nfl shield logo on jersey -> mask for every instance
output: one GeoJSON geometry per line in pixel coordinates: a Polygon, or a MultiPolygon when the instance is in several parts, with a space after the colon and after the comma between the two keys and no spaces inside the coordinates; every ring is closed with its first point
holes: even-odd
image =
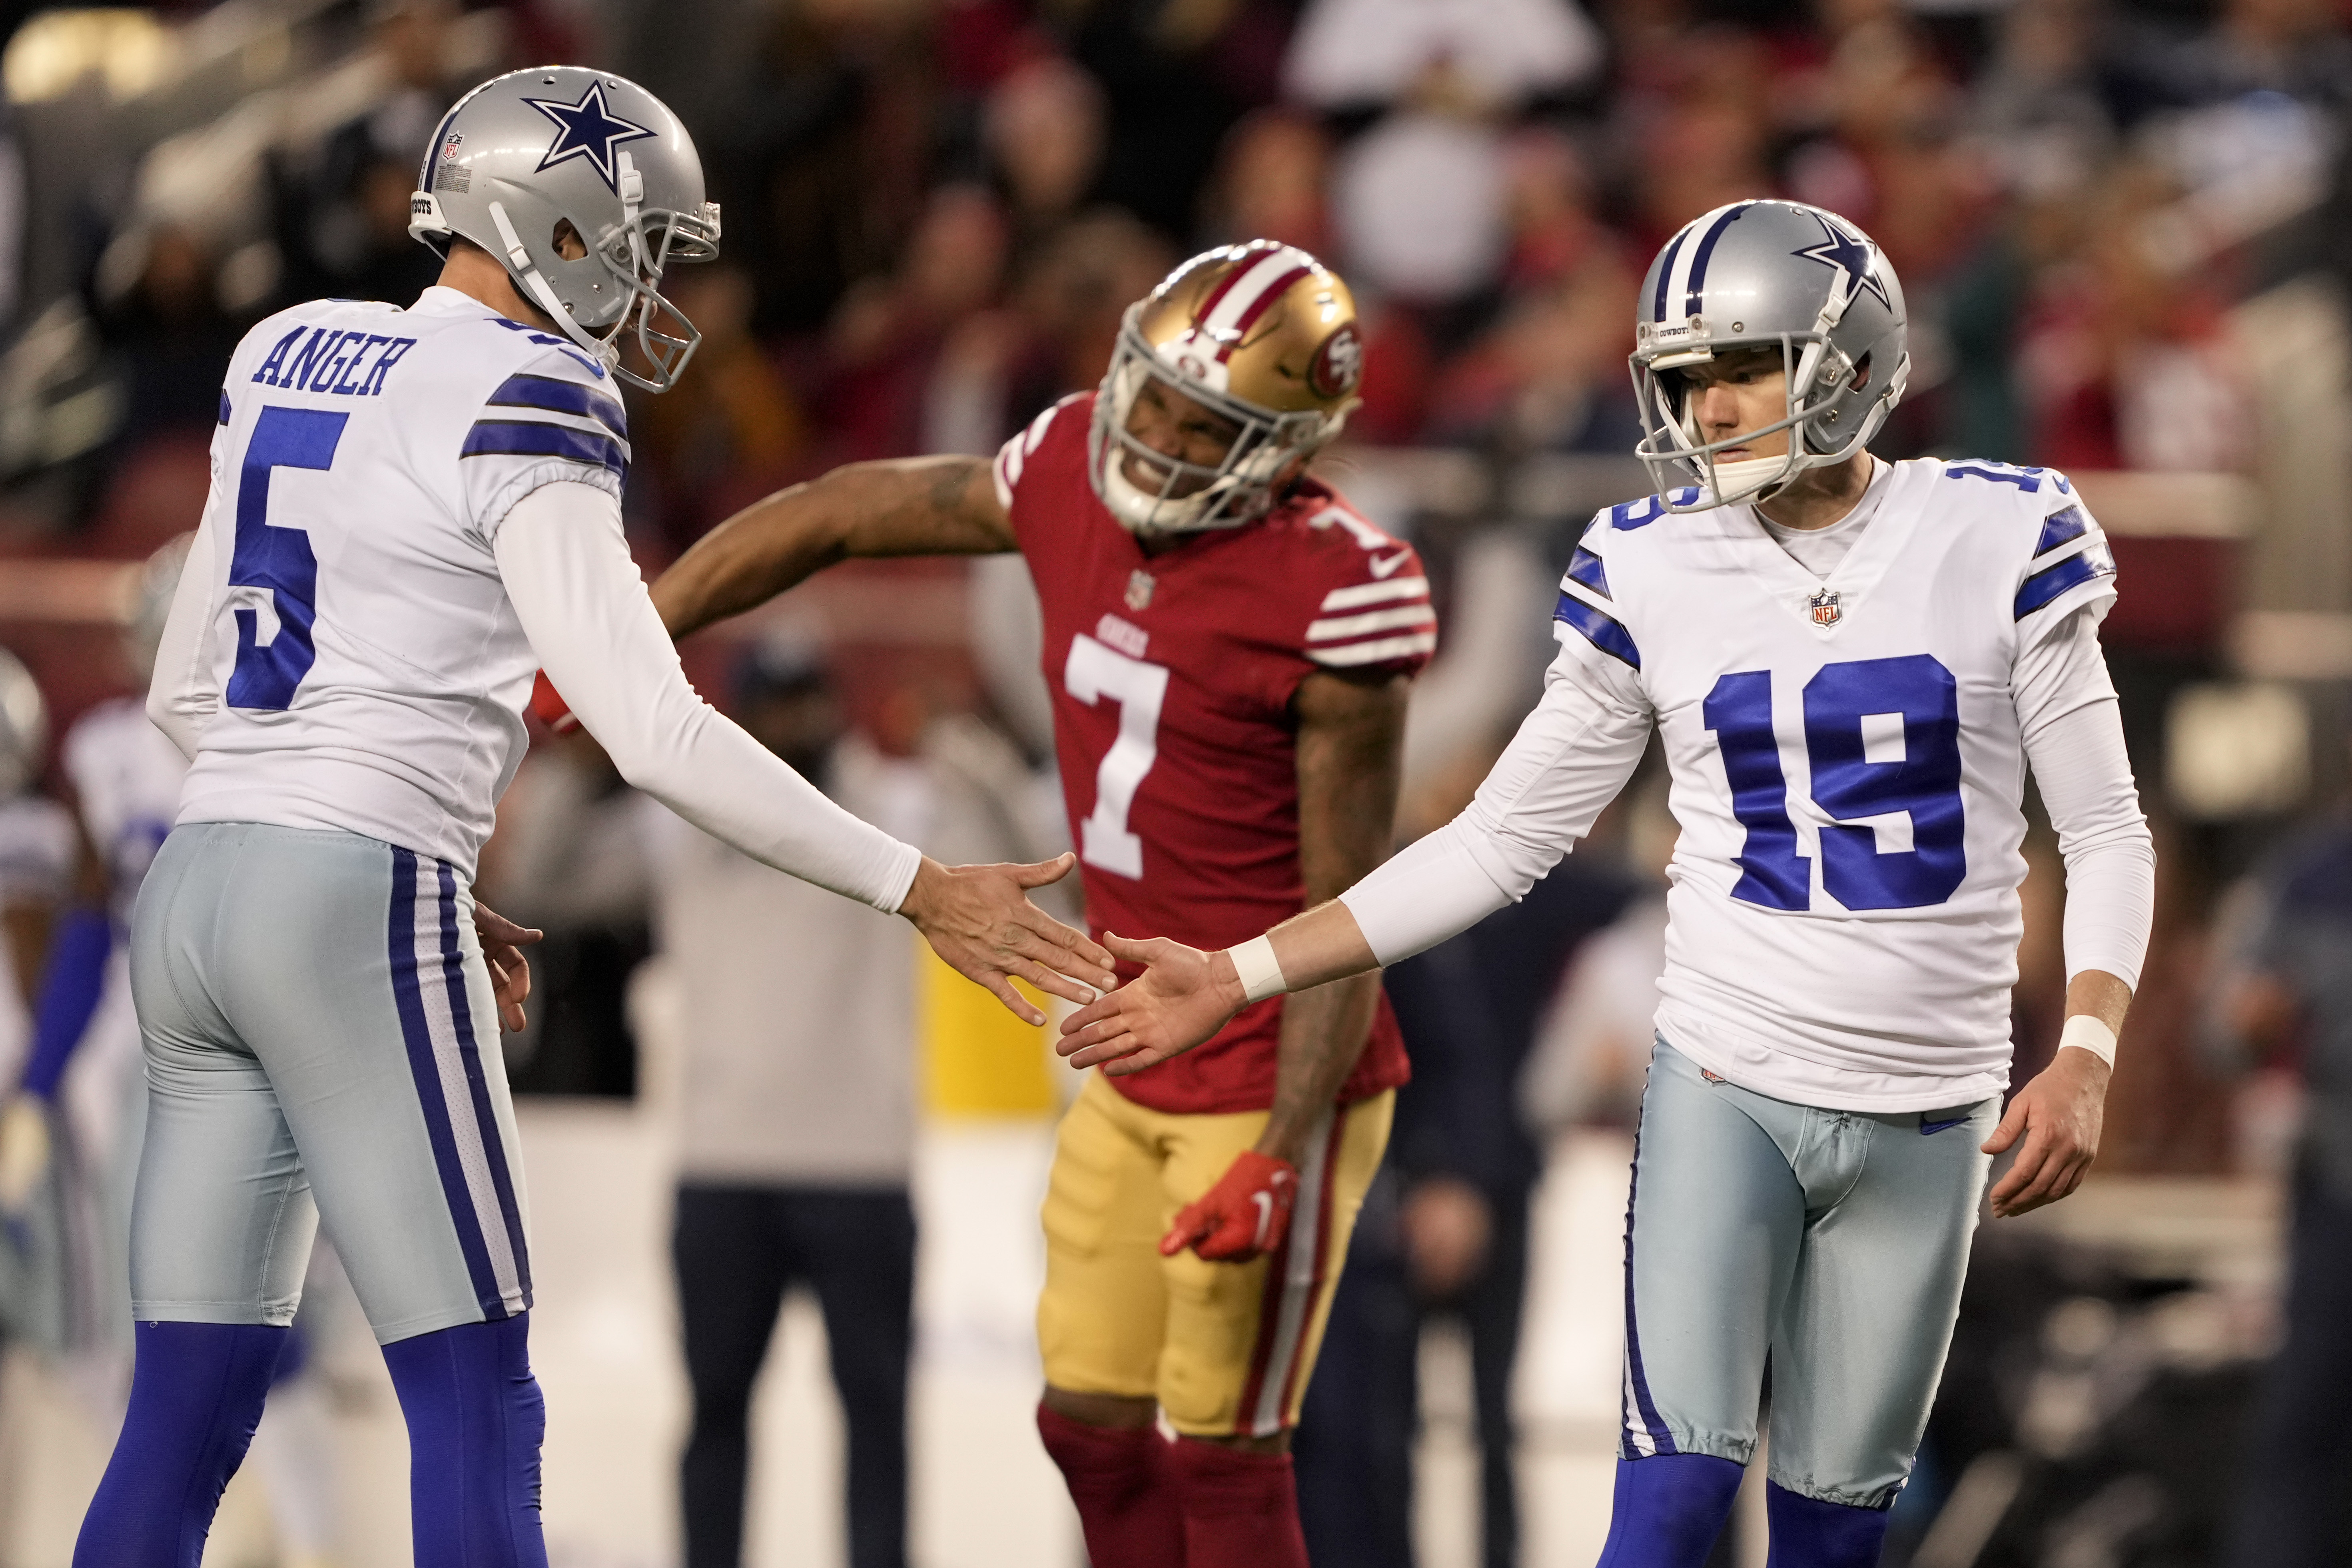
{"type": "Polygon", "coordinates": [[[1124,596],[1126,605],[1132,610],[1139,612],[1150,607],[1156,587],[1156,580],[1148,571],[1139,568],[1132,571],[1128,582],[1124,596]]]}
{"type": "Polygon", "coordinates": [[[1838,592],[1823,589],[1811,596],[1809,601],[1811,620],[1817,626],[1827,627],[1835,626],[1841,619],[1840,595],[1838,592]]]}

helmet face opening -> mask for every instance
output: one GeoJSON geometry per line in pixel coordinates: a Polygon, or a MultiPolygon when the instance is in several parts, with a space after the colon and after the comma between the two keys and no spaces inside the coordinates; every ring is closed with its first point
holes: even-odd
{"type": "Polygon", "coordinates": [[[1644,433],[1636,448],[1668,510],[1690,511],[1770,498],[1808,468],[1839,464],[1859,455],[1902,396],[1908,377],[1907,322],[1901,286],[1874,243],[1838,215],[1791,201],[1732,203],[1687,224],[1660,252],[1643,282],[1630,365],[1644,433]],[[1682,371],[1757,349],[1776,355],[1786,376],[1780,417],[1763,426],[1708,441],[1699,426],[1682,371]],[[1722,454],[1786,430],[1788,449],[1772,457],[1726,458],[1722,454]],[[1696,480],[1697,495],[1678,504],[1669,493],[1696,480]]]}
{"type": "Polygon", "coordinates": [[[1306,252],[1273,241],[1254,241],[1195,256],[1128,311],[1097,397],[1090,434],[1090,475],[1097,496],[1123,526],[1142,534],[1242,526],[1265,514],[1316,450],[1338,434],[1354,404],[1361,370],[1361,342],[1351,296],[1339,279],[1306,252]]]}
{"type": "Polygon", "coordinates": [[[1090,434],[1090,467],[1097,495],[1121,524],[1139,533],[1187,531],[1240,526],[1261,517],[1277,500],[1276,489],[1338,427],[1339,421],[1311,411],[1275,416],[1166,366],[1135,325],[1138,308],[1131,308],[1097,402],[1090,434]],[[1223,436],[1223,454],[1209,459],[1223,436]]]}

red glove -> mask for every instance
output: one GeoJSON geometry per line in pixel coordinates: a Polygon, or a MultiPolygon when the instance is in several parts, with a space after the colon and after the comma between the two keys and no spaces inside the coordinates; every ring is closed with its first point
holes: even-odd
{"type": "Polygon", "coordinates": [[[579,728],[579,721],[542,670],[536,674],[529,710],[557,735],[568,734],[579,728]]]}
{"type": "Polygon", "coordinates": [[[1182,1209],[1160,1244],[1160,1254],[1171,1257],[1190,1247],[1204,1260],[1244,1262],[1278,1248],[1286,1237],[1298,1187],[1297,1171],[1288,1163],[1252,1150],[1239,1154],[1224,1174],[1206,1194],[1182,1209]]]}

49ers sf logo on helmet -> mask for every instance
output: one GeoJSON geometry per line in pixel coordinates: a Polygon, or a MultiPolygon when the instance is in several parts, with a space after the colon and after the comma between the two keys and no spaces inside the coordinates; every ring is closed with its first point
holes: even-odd
{"type": "Polygon", "coordinates": [[[1308,383],[1316,395],[1328,400],[1347,395],[1354,391],[1361,378],[1363,350],[1357,326],[1351,321],[1341,325],[1320,344],[1308,369],[1308,383]]]}

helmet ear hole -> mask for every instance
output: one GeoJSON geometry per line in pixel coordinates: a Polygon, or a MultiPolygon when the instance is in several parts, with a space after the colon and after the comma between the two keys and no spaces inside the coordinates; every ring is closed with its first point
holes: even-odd
{"type": "Polygon", "coordinates": [[[566,261],[577,261],[584,258],[588,254],[586,243],[569,217],[560,217],[555,224],[551,235],[550,246],[561,258],[566,261]]]}
{"type": "Polygon", "coordinates": [[[1869,383],[1873,357],[1865,353],[1856,363],[1852,376],[1848,384],[1849,390],[1860,390],[1869,383]]]}

